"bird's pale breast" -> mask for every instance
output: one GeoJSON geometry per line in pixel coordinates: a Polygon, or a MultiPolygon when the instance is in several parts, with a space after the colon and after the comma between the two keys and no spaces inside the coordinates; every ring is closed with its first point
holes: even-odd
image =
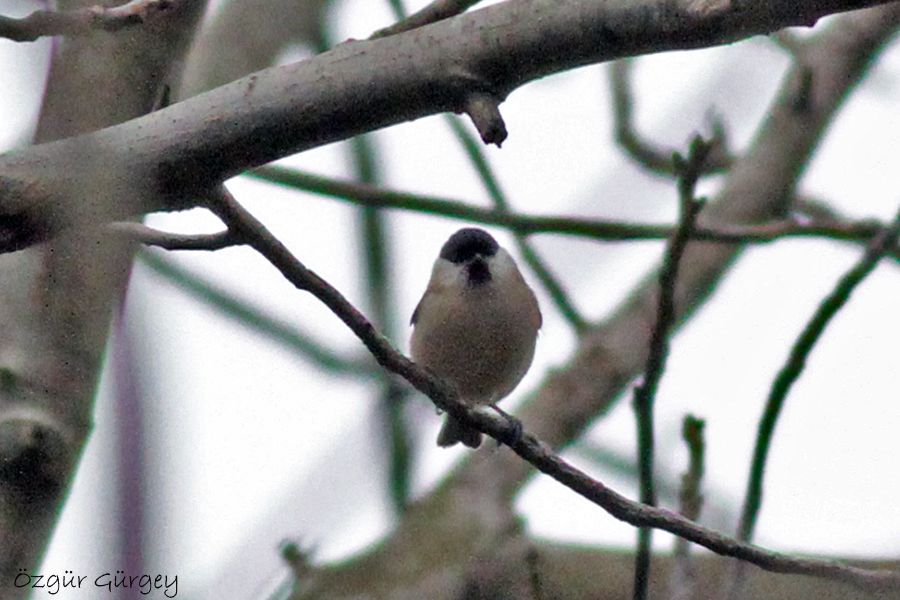
{"type": "Polygon", "coordinates": [[[425,366],[454,384],[464,401],[474,404],[487,404],[496,402],[510,393],[528,370],[533,357],[537,331],[534,317],[529,313],[534,303],[532,293],[523,283],[522,288],[500,297],[493,287],[471,289],[461,299],[434,295],[423,311],[412,337],[412,354],[415,361],[425,366]],[[421,344],[421,339],[440,340],[440,343],[421,344]]]}

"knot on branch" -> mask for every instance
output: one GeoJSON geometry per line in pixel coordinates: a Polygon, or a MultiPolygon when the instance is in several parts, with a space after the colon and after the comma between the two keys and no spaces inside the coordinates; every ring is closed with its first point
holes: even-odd
{"type": "Polygon", "coordinates": [[[499,101],[491,94],[480,92],[470,94],[466,99],[463,110],[470,118],[478,131],[482,141],[486,144],[494,144],[500,147],[507,136],[506,126],[499,110],[499,101]]]}

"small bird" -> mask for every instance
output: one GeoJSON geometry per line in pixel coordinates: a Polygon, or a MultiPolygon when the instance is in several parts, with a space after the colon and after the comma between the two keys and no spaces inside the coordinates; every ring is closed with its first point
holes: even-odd
{"type": "MultiPolygon", "coordinates": [[[[453,234],[444,244],[434,264],[427,288],[412,316],[411,352],[413,360],[455,386],[461,400],[469,406],[494,405],[516,387],[531,365],[538,331],[542,324],[542,317],[536,297],[509,254],[490,234],[479,228],[464,228],[453,234]]],[[[439,446],[448,447],[460,442],[475,449],[481,444],[482,434],[448,414],[437,440],[439,446]]]]}

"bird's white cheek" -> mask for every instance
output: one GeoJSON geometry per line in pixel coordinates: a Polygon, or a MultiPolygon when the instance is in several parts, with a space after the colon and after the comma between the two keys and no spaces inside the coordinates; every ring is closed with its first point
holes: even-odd
{"type": "Polygon", "coordinates": [[[463,269],[460,265],[456,265],[446,260],[440,258],[435,261],[433,268],[429,287],[437,290],[454,288],[464,286],[465,282],[465,276],[463,269]]]}
{"type": "Polygon", "coordinates": [[[518,270],[514,261],[505,249],[500,248],[495,256],[491,259],[490,264],[491,273],[496,280],[500,282],[506,281],[514,277],[518,270]]]}

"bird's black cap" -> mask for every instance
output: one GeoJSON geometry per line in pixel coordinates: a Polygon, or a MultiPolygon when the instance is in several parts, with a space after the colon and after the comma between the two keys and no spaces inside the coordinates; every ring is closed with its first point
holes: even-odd
{"type": "Polygon", "coordinates": [[[452,235],[443,246],[440,253],[440,257],[453,263],[460,264],[469,260],[477,254],[488,257],[495,255],[499,247],[495,239],[484,230],[477,228],[463,228],[452,235]]]}

